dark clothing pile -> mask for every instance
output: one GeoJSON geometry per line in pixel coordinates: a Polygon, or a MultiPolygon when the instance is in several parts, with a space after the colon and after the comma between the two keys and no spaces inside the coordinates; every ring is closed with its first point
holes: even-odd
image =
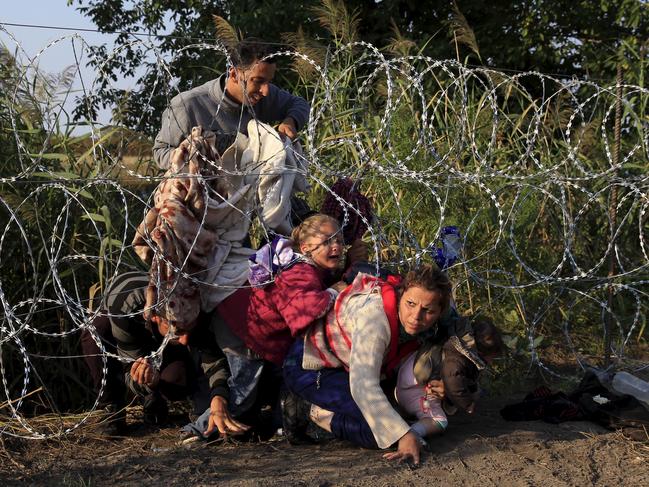
{"type": "Polygon", "coordinates": [[[611,391],[602,383],[594,372],[588,370],[576,389],[570,393],[554,392],[545,387],[539,387],[525,397],[522,402],[505,406],[501,411],[501,415],[505,420],[517,421],[541,420],[553,424],[569,421],[588,420],[609,429],[630,428],[649,428],[649,412],[638,400],[631,396],[618,394],[611,391]]]}
{"type": "Polygon", "coordinates": [[[585,418],[577,403],[570,399],[566,393],[562,392],[552,392],[549,388],[542,386],[527,394],[521,402],[505,406],[501,411],[501,415],[505,420],[512,421],[525,421],[541,419],[546,422],[555,424],[567,421],[584,420],[585,418]]]}

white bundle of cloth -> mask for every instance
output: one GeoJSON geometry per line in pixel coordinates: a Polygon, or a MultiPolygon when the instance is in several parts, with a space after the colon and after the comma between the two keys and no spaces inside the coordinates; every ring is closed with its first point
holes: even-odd
{"type": "Polygon", "coordinates": [[[307,191],[306,168],[299,143],[283,140],[271,126],[252,120],[248,123],[248,137],[239,133],[231,146],[219,156],[215,148],[216,134],[194,126],[191,134],[172,154],[170,167],[153,195],[153,204],[138,227],[133,243],[136,252],[143,261],[151,265],[150,285],[147,294],[147,308],[154,307],[173,321],[185,321],[196,313],[196,303],[185,303],[199,293],[201,310],[209,312],[238,288],[246,283],[248,272],[248,257],[256,252],[242,245],[255,215],[259,217],[264,227],[286,236],[292,229],[290,217],[292,193],[307,191]]]}

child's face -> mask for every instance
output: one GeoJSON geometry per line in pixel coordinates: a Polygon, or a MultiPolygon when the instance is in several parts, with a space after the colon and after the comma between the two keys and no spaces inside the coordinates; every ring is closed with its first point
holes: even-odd
{"type": "Polygon", "coordinates": [[[436,291],[432,291],[424,289],[418,286],[412,286],[405,290],[399,302],[399,320],[405,331],[410,335],[415,335],[424,331],[432,327],[438,320],[442,311],[441,300],[441,294],[436,291]]]}
{"type": "Polygon", "coordinates": [[[339,228],[329,222],[325,222],[320,225],[318,233],[305,239],[300,245],[300,251],[304,254],[308,255],[318,267],[329,270],[334,270],[339,267],[343,256],[343,238],[339,228]]]}

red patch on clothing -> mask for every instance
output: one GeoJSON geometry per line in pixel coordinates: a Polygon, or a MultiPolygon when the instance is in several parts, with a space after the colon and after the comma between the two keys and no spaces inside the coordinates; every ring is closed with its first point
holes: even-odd
{"type": "Polygon", "coordinates": [[[248,287],[238,289],[219,304],[216,309],[221,317],[225,322],[233,333],[245,342],[247,334],[247,314],[252,290],[248,287]]]}

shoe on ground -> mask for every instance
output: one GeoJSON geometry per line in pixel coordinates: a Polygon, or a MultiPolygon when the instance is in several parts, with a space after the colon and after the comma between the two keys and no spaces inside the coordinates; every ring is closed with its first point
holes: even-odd
{"type": "Polygon", "coordinates": [[[145,424],[161,426],[167,423],[169,416],[169,411],[167,401],[158,394],[152,393],[144,397],[143,406],[143,420],[145,424]]]}
{"type": "Polygon", "coordinates": [[[283,391],[281,397],[282,418],[283,432],[290,444],[295,445],[315,444],[317,442],[306,433],[309,423],[310,403],[289,391],[283,391]]]}
{"type": "Polygon", "coordinates": [[[122,436],[127,432],[126,415],[126,408],[124,405],[109,403],[102,408],[98,413],[96,425],[96,430],[104,436],[122,436]]]}

